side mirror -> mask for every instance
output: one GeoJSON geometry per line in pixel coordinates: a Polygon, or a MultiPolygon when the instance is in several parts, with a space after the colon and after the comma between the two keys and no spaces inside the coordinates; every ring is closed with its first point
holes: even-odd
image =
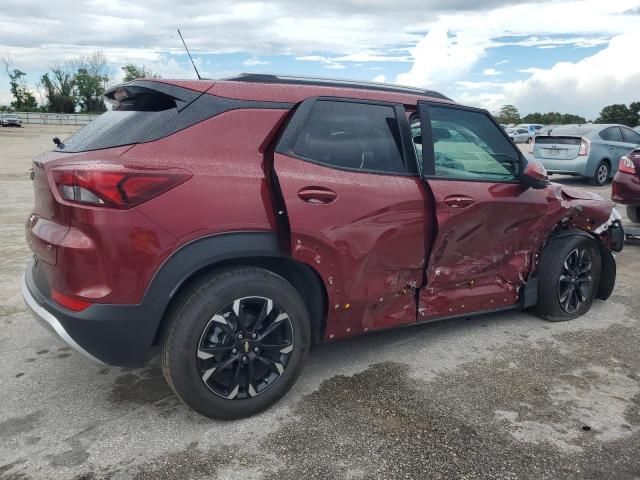
{"type": "Polygon", "coordinates": [[[524,170],[520,176],[520,182],[529,187],[536,189],[541,189],[549,185],[549,181],[547,171],[541,163],[535,160],[529,160],[524,170]]]}

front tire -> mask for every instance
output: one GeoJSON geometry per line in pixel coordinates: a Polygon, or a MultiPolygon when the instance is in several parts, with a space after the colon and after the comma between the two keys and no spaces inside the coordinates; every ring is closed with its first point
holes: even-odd
{"type": "Polygon", "coordinates": [[[601,271],[601,259],[598,247],[592,239],[581,236],[575,236],[552,240],[546,248],[541,259],[538,269],[538,300],[535,308],[538,315],[547,321],[566,321],[584,315],[590,308],[598,288],[601,271]]]}
{"type": "Polygon", "coordinates": [[[162,366],[164,375],[172,389],[187,405],[207,417],[228,420],[247,417],[263,411],[281,398],[295,382],[306,360],[310,343],[310,319],[303,300],[297,290],[285,279],[267,270],[251,267],[240,267],[209,275],[191,287],[170,313],[170,325],[163,341],[162,366]]]}
{"type": "Polygon", "coordinates": [[[592,178],[590,178],[590,184],[597,186],[602,186],[606,184],[609,179],[610,169],[609,164],[603,160],[599,164],[595,171],[595,172],[592,178]]]}
{"type": "Polygon", "coordinates": [[[636,223],[640,223],[640,206],[628,206],[627,205],[626,210],[627,215],[632,222],[636,223]]]}

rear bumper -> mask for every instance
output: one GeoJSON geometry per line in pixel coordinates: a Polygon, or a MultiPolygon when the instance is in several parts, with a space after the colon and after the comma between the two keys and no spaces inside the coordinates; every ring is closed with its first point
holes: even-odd
{"type": "Polygon", "coordinates": [[[98,363],[126,367],[139,367],[145,364],[155,336],[158,319],[162,314],[162,310],[155,304],[149,302],[136,305],[119,305],[95,304],[80,312],[74,312],[58,305],[50,299],[48,289],[43,287],[42,277],[36,282],[34,278],[35,261],[31,260],[28,265],[22,279],[21,289],[24,300],[37,321],[78,352],[98,363]]]}
{"type": "Polygon", "coordinates": [[[50,331],[75,350],[97,363],[104,364],[104,363],[87,351],[74,340],[65,329],[55,315],[44,308],[42,304],[37,301],[27,285],[25,272],[22,277],[21,288],[23,298],[27,306],[31,311],[35,319],[44,327],[50,331]]]}
{"type": "Polygon", "coordinates": [[[617,172],[612,183],[612,200],[618,204],[633,205],[640,205],[640,180],[637,176],[630,174],[621,172],[617,172]]]}
{"type": "Polygon", "coordinates": [[[587,157],[579,157],[575,159],[567,160],[554,159],[535,157],[545,168],[548,173],[587,176],[587,157]]]}

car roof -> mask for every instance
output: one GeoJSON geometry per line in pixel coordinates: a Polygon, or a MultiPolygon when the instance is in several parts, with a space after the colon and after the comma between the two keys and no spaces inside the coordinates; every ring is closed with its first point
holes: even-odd
{"type": "Polygon", "coordinates": [[[376,100],[415,106],[418,100],[427,100],[435,102],[454,104],[453,100],[435,91],[389,84],[338,79],[259,74],[246,73],[233,77],[217,80],[189,80],[145,79],[145,80],[171,84],[222,97],[246,100],[297,103],[311,97],[318,96],[376,100]]]}
{"type": "Polygon", "coordinates": [[[378,82],[357,81],[353,80],[331,78],[281,75],[267,74],[243,73],[237,76],[221,79],[227,81],[235,81],[267,84],[265,83],[296,85],[305,85],[368,90],[412,94],[420,96],[450,100],[439,92],[432,90],[427,90],[415,87],[407,86],[378,82]]]}
{"type": "Polygon", "coordinates": [[[588,123],[584,124],[573,124],[561,125],[551,129],[550,136],[560,136],[565,135],[570,136],[574,135],[579,136],[596,135],[607,128],[614,127],[621,127],[630,128],[623,125],[617,124],[605,124],[588,123]]]}

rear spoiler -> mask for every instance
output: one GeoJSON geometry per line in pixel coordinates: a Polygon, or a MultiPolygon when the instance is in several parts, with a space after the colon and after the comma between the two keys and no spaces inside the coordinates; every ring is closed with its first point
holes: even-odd
{"type": "Polygon", "coordinates": [[[156,111],[172,108],[177,108],[179,112],[203,94],[193,90],[162,82],[141,79],[133,81],[113,87],[104,93],[104,98],[112,105],[114,110],[129,110],[133,109],[137,110],[156,111]]]}

